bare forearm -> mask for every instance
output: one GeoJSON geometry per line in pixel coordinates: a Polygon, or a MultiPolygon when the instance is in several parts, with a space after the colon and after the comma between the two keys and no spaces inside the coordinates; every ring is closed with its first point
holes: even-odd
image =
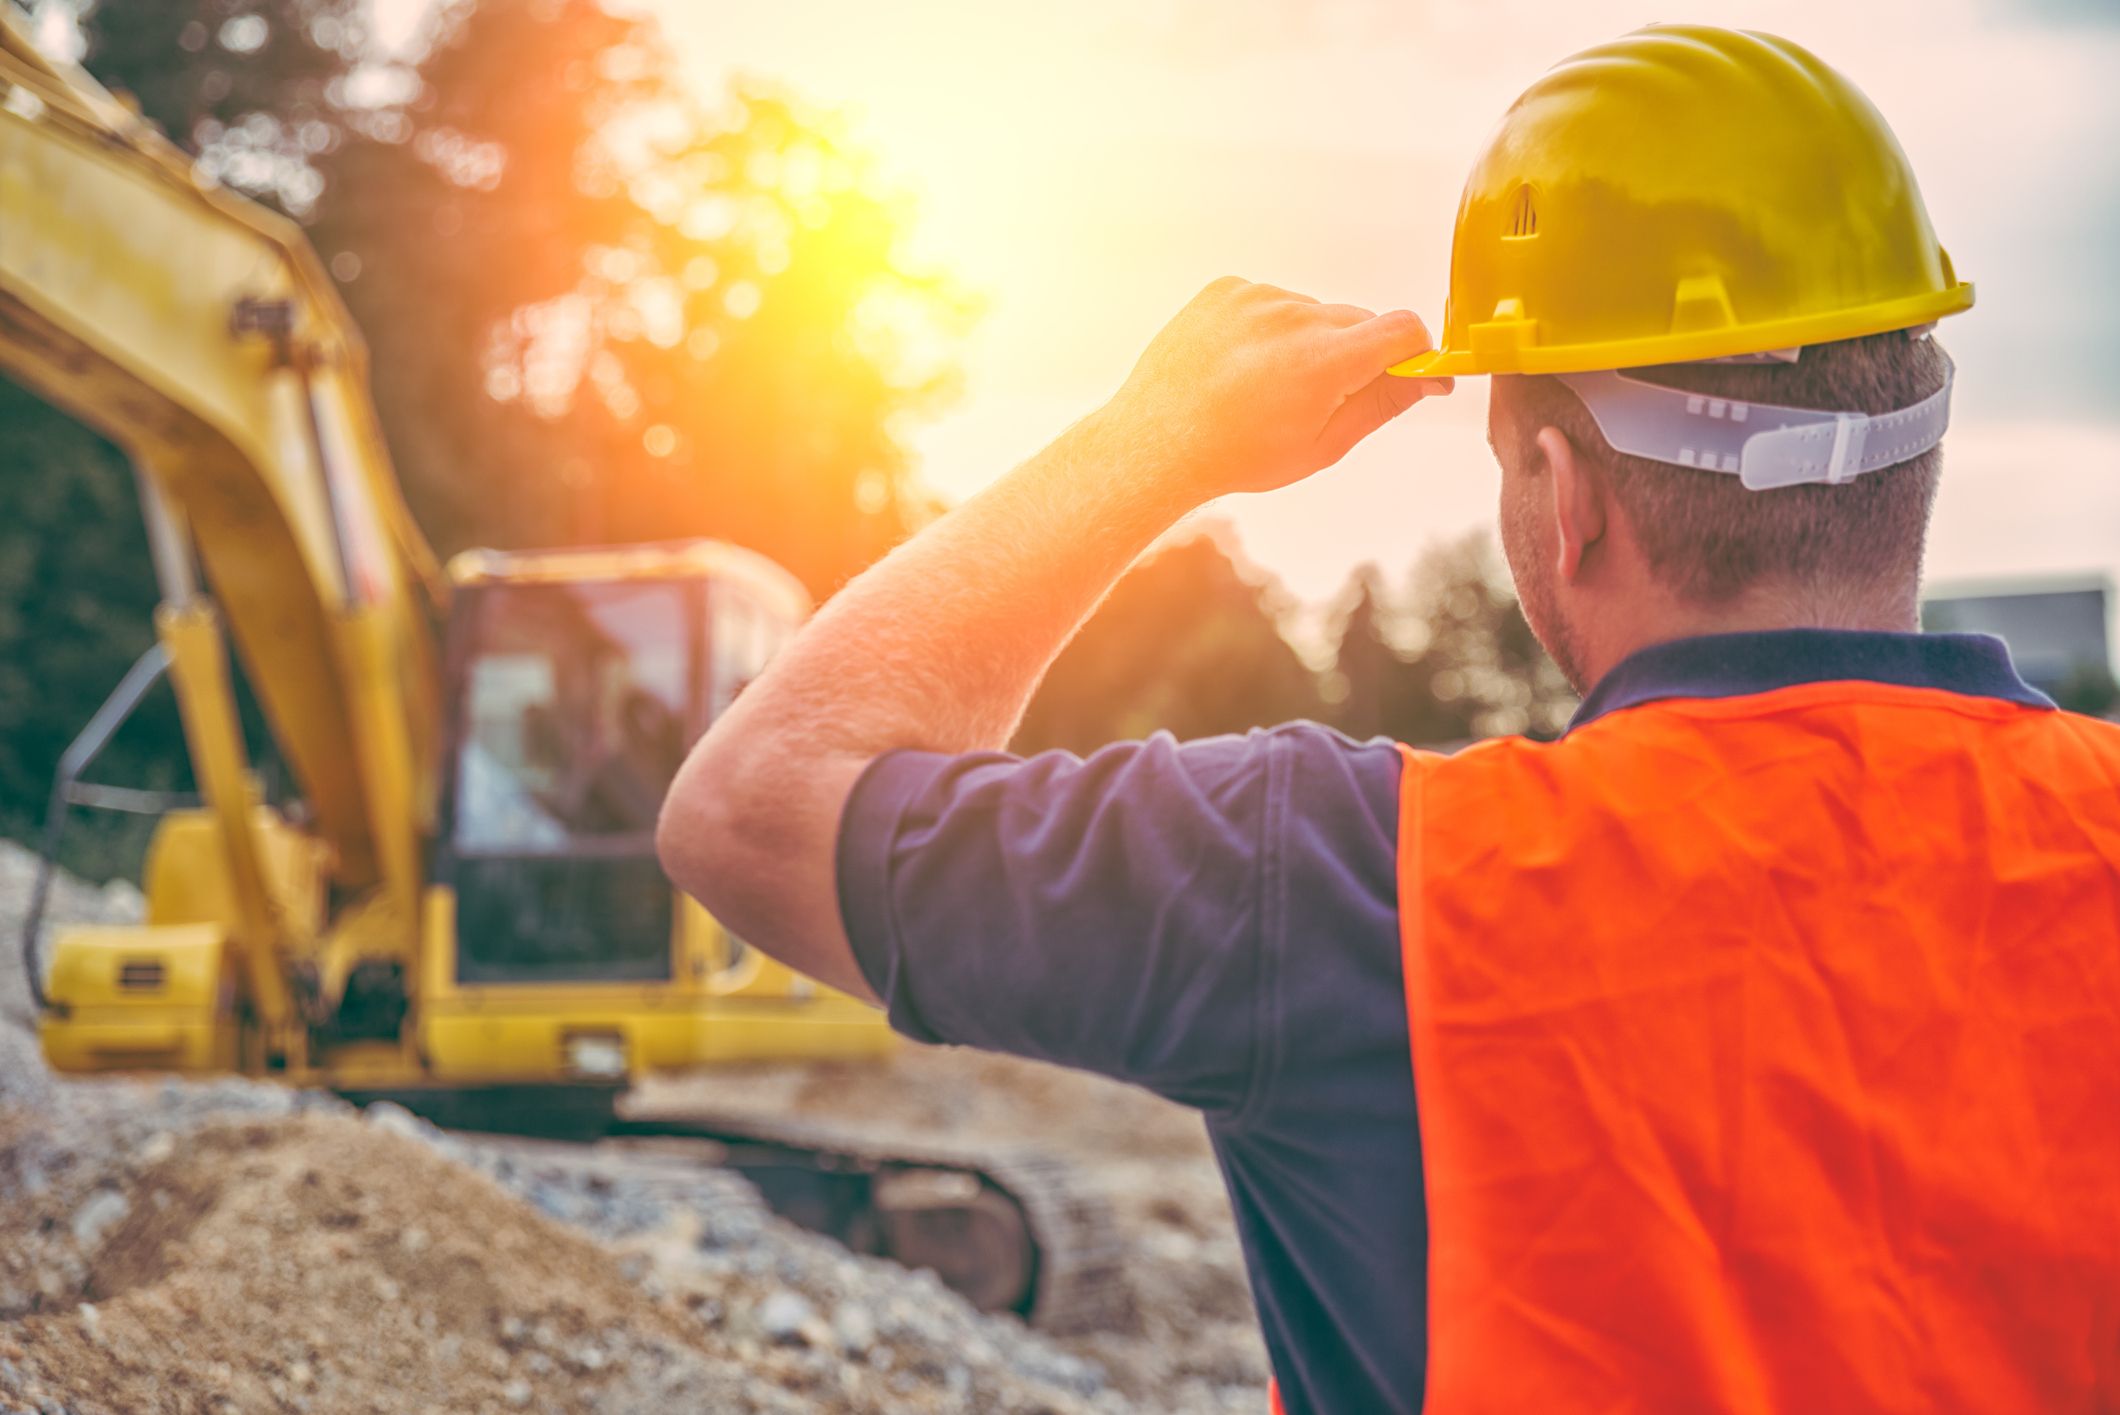
{"type": "Polygon", "coordinates": [[[857,994],[867,991],[845,949],[827,872],[796,863],[829,839],[847,793],[869,760],[900,747],[952,753],[1004,745],[1050,661],[1132,560],[1189,507],[1140,464],[1155,455],[1153,442],[1098,416],[1080,422],[1044,451],[904,545],[840,592],[718,722],[681,771],[665,813],[665,861],[680,884],[710,904],[728,925],[789,963],[857,994]],[[691,846],[706,837],[721,842],[710,859],[691,846]],[[810,875],[810,889],[789,887],[791,868],[810,875]]]}
{"type": "Polygon", "coordinates": [[[838,594],[709,732],[682,768],[664,807],[658,845],[670,876],[744,937],[795,967],[859,995],[868,993],[838,914],[834,862],[840,815],[857,778],[871,760],[898,747],[953,753],[1004,745],[1049,663],[1136,555],[1189,509],[1225,491],[1272,489],[1331,464],[1359,439],[1433,388],[1387,378],[1384,368],[1427,347],[1427,333],[1413,316],[1326,305],[1268,287],[1226,279],[1208,286],[1154,341],[1117,397],[990,489],[930,527],[838,594]]]}
{"type": "Polygon", "coordinates": [[[1075,425],[1041,453],[910,541],[839,593],[769,672],[747,691],[729,731],[756,742],[768,731],[810,759],[836,754],[864,761],[897,747],[952,752],[1000,747],[1009,739],[1044,670],[1128,565],[1192,506],[1151,465],[1159,454],[1152,430],[1133,428],[1104,412],[1075,425]]]}

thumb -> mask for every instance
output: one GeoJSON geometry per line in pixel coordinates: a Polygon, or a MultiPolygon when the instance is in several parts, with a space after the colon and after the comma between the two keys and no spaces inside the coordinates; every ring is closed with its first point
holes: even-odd
{"type": "Polygon", "coordinates": [[[1368,435],[1424,398],[1447,395],[1454,388],[1454,379],[1408,378],[1387,374],[1380,374],[1348,396],[1332,414],[1316,439],[1317,468],[1334,465],[1368,435]]]}

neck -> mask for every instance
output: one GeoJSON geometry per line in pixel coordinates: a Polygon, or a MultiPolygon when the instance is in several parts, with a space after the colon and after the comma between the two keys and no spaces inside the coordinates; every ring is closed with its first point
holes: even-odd
{"type": "Polygon", "coordinates": [[[1839,593],[1772,585],[1755,587],[1734,600],[1705,607],[1662,594],[1646,596],[1622,613],[1596,614],[1582,643],[1586,692],[1633,652],[1664,642],[1707,635],[1803,628],[1911,632],[1919,628],[1918,587],[1911,585],[1886,594],[1870,591],[1839,593]]]}

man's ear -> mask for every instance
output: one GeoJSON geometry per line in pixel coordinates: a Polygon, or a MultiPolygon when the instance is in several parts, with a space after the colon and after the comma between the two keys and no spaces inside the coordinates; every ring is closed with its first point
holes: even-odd
{"type": "Polygon", "coordinates": [[[1576,583],[1585,572],[1585,560],[1604,538],[1607,526],[1606,482],[1599,469],[1582,459],[1566,435],[1559,429],[1548,425],[1538,432],[1535,445],[1550,474],[1558,537],[1558,574],[1560,583],[1576,583]]]}

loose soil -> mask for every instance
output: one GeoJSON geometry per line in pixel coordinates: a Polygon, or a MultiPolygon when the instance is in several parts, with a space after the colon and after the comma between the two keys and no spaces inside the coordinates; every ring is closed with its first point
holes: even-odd
{"type": "MultiPolygon", "coordinates": [[[[658,1082],[636,1097],[638,1108],[739,1110],[998,1145],[1035,1144],[1063,1157],[1112,1204],[1133,1249],[1138,1325],[1056,1339],[971,1310],[931,1276],[854,1255],[772,1217],[743,1179],[680,1156],[445,1135],[390,1107],[361,1116],[335,1100],[250,1082],[74,1081],[50,1077],[36,1056],[22,976],[10,949],[0,960],[0,1412],[797,1411],[1255,1411],[1266,1372],[1220,1183],[1196,1117],[1138,1091],[1028,1063],[910,1046],[884,1063],[746,1068],[658,1082]]],[[[61,919],[123,919],[137,913],[137,894],[61,880],[53,913],[61,919]]],[[[0,943],[11,944],[29,888],[29,857],[0,843],[0,943]]]]}

